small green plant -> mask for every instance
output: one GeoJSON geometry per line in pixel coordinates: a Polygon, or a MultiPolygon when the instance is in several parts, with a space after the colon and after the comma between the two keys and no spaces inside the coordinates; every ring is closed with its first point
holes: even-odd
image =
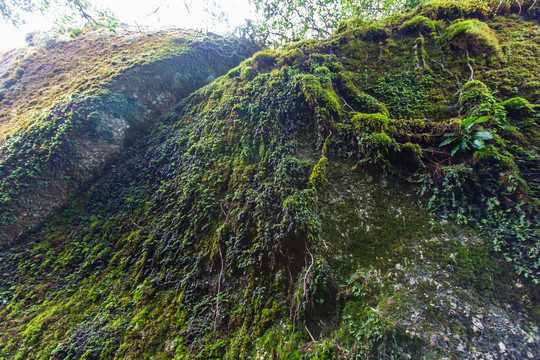
{"type": "Polygon", "coordinates": [[[490,131],[479,129],[476,127],[480,124],[486,122],[489,118],[487,115],[482,117],[476,118],[470,117],[463,120],[459,127],[458,131],[448,134],[444,134],[447,138],[438,146],[441,147],[451,144],[456,144],[454,148],[450,151],[452,157],[457,151],[460,150],[464,152],[471,147],[478,149],[481,149],[485,147],[484,141],[494,138],[490,131]]]}

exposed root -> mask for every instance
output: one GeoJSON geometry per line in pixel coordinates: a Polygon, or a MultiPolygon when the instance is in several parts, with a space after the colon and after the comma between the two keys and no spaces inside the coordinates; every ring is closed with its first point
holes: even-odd
{"type": "Polygon", "coordinates": [[[528,9],[527,12],[530,14],[531,9],[534,7],[535,4],[536,6],[537,0],[534,0],[534,1],[528,9]]]}
{"type": "Polygon", "coordinates": [[[461,91],[462,86],[460,81],[457,75],[449,70],[441,63],[437,61],[432,59],[432,61],[438,65],[446,72],[452,76],[455,77],[456,81],[456,84],[458,88],[458,90],[455,95],[459,94],[461,91]]]}
{"type": "Polygon", "coordinates": [[[469,82],[474,80],[474,70],[470,63],[468,61],[468,64],[467,64],[471,72],[471,74],[469,80],[468,80],[469,82]]]}
{"type": "Polygon", "coordinates": [[[416,44],[413,46],[414,50],[415,66],[415,68],[420,68],[420,64],[418,54],[418,44],[416,44]]]}
{"type": "Polygon", "coordinates": [[[130,218],[129,217],[130,222],[138,228],[140,229],[144,229],[145,228],[137,224],[130,218]]]}
{"type": "Polygon", "coordinates": [[[495,11],[495,14],[497,14],[499,9],[502,4],[504,0],[500,0],[500,1],[495,11]]]}
{"type": "MultiPolygon", "coordinates": [[[[220,259],[221,263],[221,267],[217,283],[217,292],[216,299],[215,314],[213,330],[216,331],[218,322],[219,314],[219,303],[221,288],[221,283],[224,271],[225,265],[220,243],[218,238],[217,244],[219,251],[220,259]]],[[[232,210],[232,207],[227,213],[223,207],[223,204],[220,203],[220,207],[225,217],[224,225],[228,223],[229,216],[232,210]]]]}
{"type": "Polygon", "coordinates": [[[304,294],[303,292],[304,297],[306,296],[307,278],[310,271],[314,263],[314,258],[312,254],[306,246],[306,249],[310,255],[312,261],[310,265],[306,271],[305,275],[304,276],[304,294]]]}
{"type": "Polygon", "coordinates": [[[313,343],[317,343],[317,342],[314,338],[310,331],[309,330],[305,324],[305,328],[313,342],[313,343]]]}
{"type": "Polygon", "coordinates": [[[353,111],[355,111],[346,101],[343,97],[340,97],[340,98],[347,107],[351,109],[351,111],[355,112],[353,111]]]}
{"type": "MultiPolygon", "coordinates": [[[[415,64],[415,68],[421,68],[426,69],[426,64],[425,60],[424,55],[425,50],[423,41],[420,42],[421,47],[420,52],[420,56],[419,54],[418,47],[418,43],[417,43],[413,46],[414,50],[415,64]],[[420,63],[420,59],[422,60],[422,64],[420,63]]],[[[419,37],[423,39],[423,36],[420,32],[419,37]]]]}
{"type": "Polygon", "coordinates": [[[219,314],[219,304],[221,285],[221,280],[223,275],[224,269],[224,261],[222,251],[220,245],[218,241],[219,252],[221,261],[221,268],[220,273],[218,279],[218,286],[216,300],[216,305],[215,314],[214,325],[213,330],[216,331],[218,322],[219,314]]]}
{"type": "Polygon", "coordinates": [[[471,72],[470,77],[468,81],[469,82],[474,80],[474,70],[471,64],[470,63],[469,58],[469,54],[467,49],[467,64],[471,72]]]}

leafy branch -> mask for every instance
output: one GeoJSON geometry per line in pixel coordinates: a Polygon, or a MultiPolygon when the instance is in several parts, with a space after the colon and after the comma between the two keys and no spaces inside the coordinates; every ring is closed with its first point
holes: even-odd
{"type": "Polygon", "coordinates": [[[119,22],[114,15],[109,10],[100,10],[88,0],[41,0],[37,1],[25,0],[0,0],[0,14],[4,20],[17,27],[25,24],[25,14],[40,13],[43,15],[54,12],[54,9],[60,9],[60,15],[56,20],[60,27],[65,26],[74,26],[82,20],[87,25],[105,27],[113,31],[119,22]]]}

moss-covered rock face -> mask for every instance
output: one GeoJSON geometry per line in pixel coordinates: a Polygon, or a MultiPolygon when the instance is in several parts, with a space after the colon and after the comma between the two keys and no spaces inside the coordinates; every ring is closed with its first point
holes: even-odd
{"type": "Polygon", "coordinates": [[[110,165],[116,156],[122,152],[125,144],[149,133],[156,119],[172,106],[195,90],[223,74],[253,52],[253,47],[239,41],[215,36],[201,37],[186,31],[144,33],[121,29],[117,35],[94,30],[67,41],[41,42],[22,50],[17,50],[3,54],[0,66],[0,194],[0,244],[14,240],[73,199],[110,165]]]}
{"type": "MultiPolygon", "coordinates": [[[[281,50],[262,51],[191,95],[154,124],[150,136],[131,141],[115,164],[60,213],[0,252],[0,354],[7,358],[193,359],[329,359],[540,358],[538,175],[539,118],[538,97],[540,30],[528,13],[504,2],[432,1],[413,11],[367,26],[351,19],[326,41],[301,41],[281,50]],[[456,30],[464,24],[496,38],[502,56],[488,56],[474,48],[483,36],[456,30]]],[[[113,139],[122,128],[116,118],[106,118],[113,139]]],[[[155,66],[150,74],[157,76],[163,71],[155,66]]]]}

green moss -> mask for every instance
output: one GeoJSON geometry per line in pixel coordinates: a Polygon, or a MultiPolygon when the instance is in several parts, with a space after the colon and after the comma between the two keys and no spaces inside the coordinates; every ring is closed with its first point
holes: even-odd
{"type": "Polygon", "coordinates": [[[280,58],[278,65],[282,65],[287,64],[291,66],[297,66],[301,64],[304,60],[304,55],[303,51],[299,48],[294,48],[290,50],[284,55],[284,56],[280,58]]]}
{"type": "Polygon", "coordinates": [[[370,24],[370,25],[366,27],[361,36],[361,39],[370,42],[376,43],[384,40],[388,38],[389,36],[389,30],[377,24],[370,24]]]}
{"type": "Polygon", "coordinates": [[[250,66],[245,65],[241,68],[240,73],[240,78],[244,81],[250,81],[256,77],[257,76],[257,72],[254,68],[250,66]]]}
{"type": "Polygon", "coordinates": [[[380,114],[367,114],[357,113],[352,117],[351,121],[355,126],[362,129],[366,131],[371,131],[382,132],[388,129],[388,126],[391,120],[387,116],[380,114]]]}
{"type": "Polygon", "coordinates": [[[422,150],[419,144],[416,144],[409,142],[404,143],[401,148],[403,151],[407,151],[417,155],[417,156],[421,156],[422,154],[422,150]]]}
{"type": "Polygon", "coordinates": [[[519,123],[522,127],[532,124],[532,116],[535,112],[531,105],[528,101],[524,99],[519,97],[515,97],[505,101],[501,104],[506,111],[509,118],[515,122],[519,123]]]}
{"type": "Polygon", "coordinates": [[[459,98],[459,102],[462,109],[469,110],[477,108],[483,104],[493,104],[495,101],[491,92],[489,88],[482,82],[477,80],[473,80],[466,83],[461,90],[459,98]]]}
{"type": "Polygon", "coordinates": [[[501,59],[504,57],[496,34],[486,23],[473,19],[455,23],[446,29],[444,39],[450,44],[451,48],[463,52],[467,51],[478,54],[489,55],[494,55],[501,59]]]}
{"type": "Polygon", "coordinates": [[[322,156],[314,167],[310,176],[308,184],[309,186],[313,186],[318,189],[323,189],[327,185],[326,172],[326,167],[328,163],[328,159],[324,156],[322,156]]]}
{"type": "Polygon", "coordinates": [[[415,12],[422,14],[433,20],[453,20],[463,18],[476,18],[484,20],[489,18],[493,14],[493,10],[491,9],[489,1],[469,0],[451,1],[453,0],[436,0],[432,1],[424,2],[420,4],[415,12]]]}
{"type": "Polygon", "coordinates": [[[300,81],[303,93],[308,102],[313,105],[317,104],[317,105],[322,107],[331,114],[338,114],[342,106],[340,103],[340,99],[333,89],[330,83],[322,84],[318,77],[310,74],[303,75],[299,75],[295,78],[300,81]]]}
{"type": "Polygon", "coordinates": [[[277,50],[266,50],[265,51],[261,51],[255,54],[251,59],[254,69],[261,71],[265,71],[275,66],[278,58],[280,54],[277,50]]]}
{"type": "Polygon", "coordinates": [[[231,78],[237,77],[240,76],[242,68],[243,67],[239,66],[238,67],[231,69],[227,74],[228,77],[231,78]]]}
{"type": "Polygon", "coordinates": [[[531,82],[524,83],[522,88],[525,93],[526,99],[527,100],[531,103],[539,104],[540,100],[540,82],[536,81],[531,81],[531,82]]]}
{"type": "Polygon", "coordinates": [[[508,153],[504,154],[500,153],[494,145],[488,145],[482,149],[475,152],[473,156],[476,160],[481,162],[485,166],[496,166],[497,171],[510,171],[514,173],[519,173],[518,168],[516,164],[512,155],[508,153]]]}
{"type": "Polygon", "coordinates": [[[411,19],[402,23],[398,28],[402,32],[407,34],[411,34],[418,35],[416,34],[421,33],[429,35],[442,27],[438,21],[431,20],[423,15],[416,15],[411,19]]]}
{"type": "Polygon", "coordinates": [[[509,140],[516,143],[517,144],[527,144],[528,142],[525,136],[518,127],[510,125],[505,125],[500,127],[499,126],[498,134],[500,134],[502,138],[509,140]]]}
{"type": "Polygon", "coordinates": [[[357,75],[351,72],[343,71],[338,74],[338,85],[340,92],[346,100],[349,106],[353,108],[355,111],[363,113],[380,113],[387,116],[390,114],[384,104],[380,103],[373,97],[359,90],[355,83],[357,75]]]}
{"type": "Polygon", "coordinates": [[[374,144],[381,149],[382,149],[386,152],[387,152],[391,149],[395,148],[396,144],[396,141],[390,137],[385,133],[378,133],[376,132],[371,135],[374,144]]]}

